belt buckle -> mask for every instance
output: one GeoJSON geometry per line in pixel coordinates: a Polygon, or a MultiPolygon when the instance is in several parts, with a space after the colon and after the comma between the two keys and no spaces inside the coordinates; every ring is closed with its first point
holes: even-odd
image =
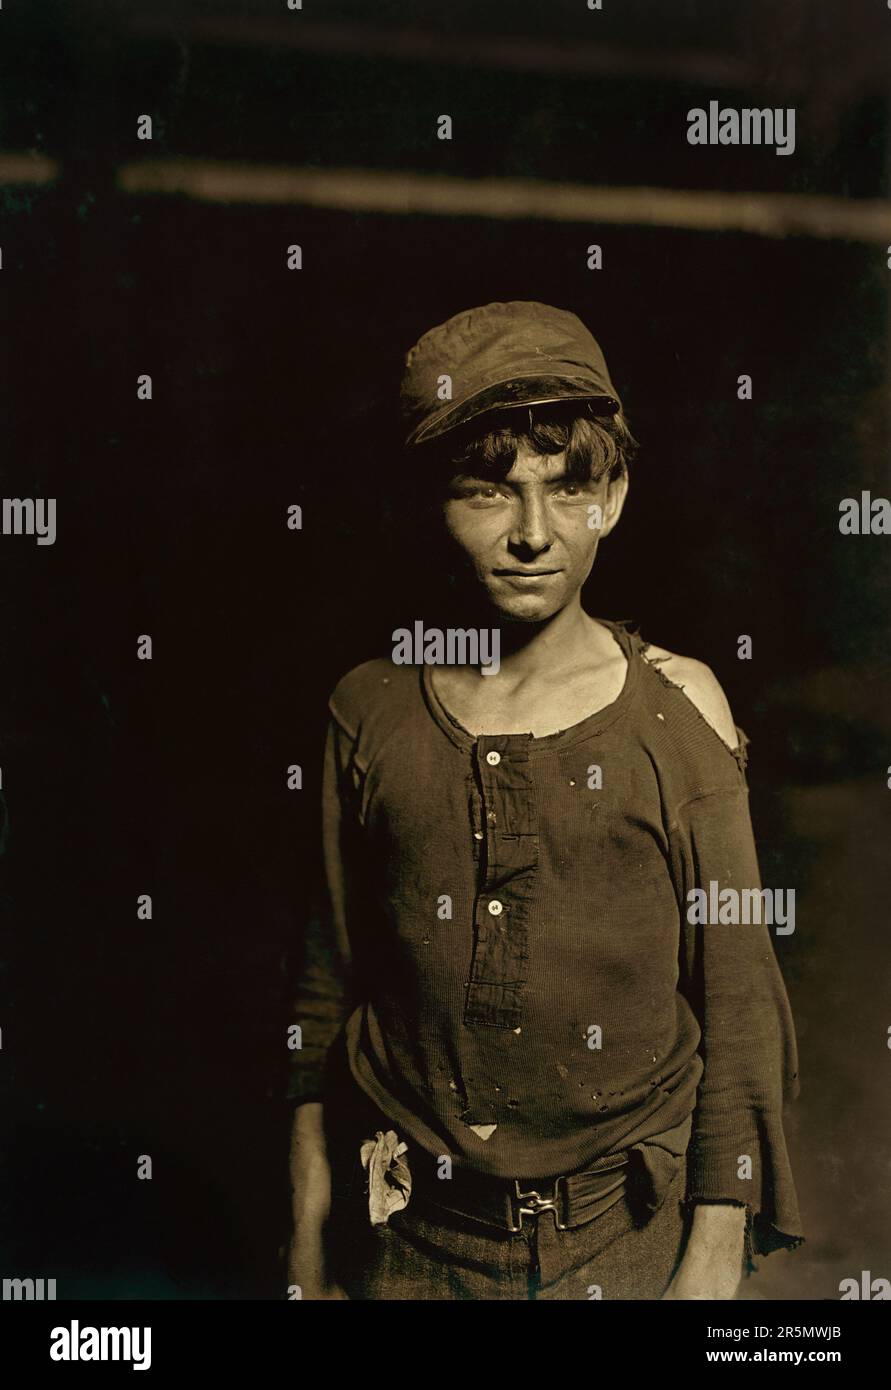
{"type": "Polygon", "coordinates": [[[514,1192],[510,1194],[511,1214],[512,1223],[509,1228],[512,1233],[518,1233],[523,1230],[523,1216],[536,1217],[549,1210],[554,1216],[556,1230],[570,1229],[561,1218],[560,1206],[561,1196],[560,1184],[566,1179],[562,1176],[555,1179],[552,1184],[553,1190],[551,1196],[544,1196],[537,1190],[522,1191],[519,1179],[514,1181],[514,1192]]]}

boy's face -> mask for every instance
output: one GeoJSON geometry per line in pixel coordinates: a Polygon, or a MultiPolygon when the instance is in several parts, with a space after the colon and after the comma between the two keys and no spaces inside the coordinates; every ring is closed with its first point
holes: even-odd
{"type": "Polygon", "coordinates": [[[564,455],[537,455],[522,444],[512,467],[503,481],[458,473],[452,480],[444,507],[445,529],[491,604],[503,618],[524,623],[548,620],[576,597],[591,570],[600,540],[617,523],[627,488],[627,479],[574,482],[566,475],[564,455]]]}

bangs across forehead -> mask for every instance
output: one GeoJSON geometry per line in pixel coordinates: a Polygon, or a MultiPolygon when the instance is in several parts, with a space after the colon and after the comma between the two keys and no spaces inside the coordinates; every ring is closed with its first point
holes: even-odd
{"type": "Polygon", "coordinates": [[[515,463],[521,447],[538,456],[564,455],[564,471],[567,478],[577,482],[597,481],[608,473],[614,476],[626,466],[634,442],[623,420],[615,416],[597,417],[589,412],[580,414],[577,402],[561,406],[517,408],[490,414],[456,431],[450,441],[440,441],[438,452],[443,469],[452,475],[461,474],[498,479],[505,478],[515,463]]]}

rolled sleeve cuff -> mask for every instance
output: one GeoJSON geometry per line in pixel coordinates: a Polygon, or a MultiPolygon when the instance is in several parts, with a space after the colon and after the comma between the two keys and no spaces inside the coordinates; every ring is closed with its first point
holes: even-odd
{"type": "Polygon", "coordinates": [[[688,1156],[687,1203],[723,1203],[738,1204],[746,1208],[746,1273],[755,1272],[754,1259],[778,1249],[794,1249],[805,1241],[788,1154],[782,1118],[778,1113],[759,1112],[750,1117],[755,1122],[738,1128],[734,1134],[707,1132],[701,1124],[695,1124],[688,1156]]]}

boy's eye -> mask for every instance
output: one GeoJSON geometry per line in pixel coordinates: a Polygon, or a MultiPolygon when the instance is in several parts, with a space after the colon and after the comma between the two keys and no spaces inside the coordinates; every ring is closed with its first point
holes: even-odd
{"type": "Polygon", "coordinates": [[[452,495],[459,498],[488,501],[497,500],[505,495],[503,489],[498,484],[484,481],[470,481],[454,485],[452,495]]]}

